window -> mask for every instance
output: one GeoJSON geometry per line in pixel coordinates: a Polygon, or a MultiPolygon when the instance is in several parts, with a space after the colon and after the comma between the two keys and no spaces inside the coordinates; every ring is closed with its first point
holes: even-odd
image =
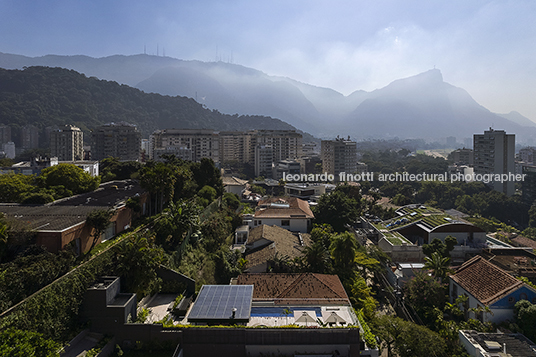
{"type": "Polygon", "coordinates": [[[281,226],[290,226],[290,220],[281,220],[281,226]]]}
{"type": "Polygon", "coordinates": [[[526,293],[521,293],[520,296],[520,300],[528,300],[528,297],[526,293]]]}
{"type": "Polygon", "coordinates": [[[515,297],[511,296],[509,296],[508,299],[509,304],[514,304],[515,302],[515,297]]]}

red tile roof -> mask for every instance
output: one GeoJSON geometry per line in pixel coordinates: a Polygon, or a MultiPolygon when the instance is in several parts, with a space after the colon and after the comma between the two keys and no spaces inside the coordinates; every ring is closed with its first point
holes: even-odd
{"type": "Polygon", "coordinates": [[[275,198],[270,198],[259,201],[254,217],[257,218],[305,218],[309,219],[314,218],[314,215],[310,208],[308,202],[294,197],[287,197],[283,198],[279,197],[273,197],[275,198]],[[271,204],[288,204],[289,207],[282,207],[281,205],[275,206],[271,204]]]}
{"type": "Polygon", "coordinates": [[[450,276],[451,279],[472,295],[484,305],[488,305],[523,285],[523,283],[501,269],[492,264],[479,255],[462,264],[455,274],[450,276]]]}
{"type": "Polygon", "coordinates": [[[511,239],[517,246],[522,247],[529,247],[533,249],[533,250],[536,249],[536,241],[526,237],[522,236],[518,236],[515,238],[511,239]]]}
{"type": "MultiPolygon", "coordinates": [[[[268,260],[273,258],[277,252],[282,257],[286,257],[292,259],[301,255],[303,248],[300,243],[298,236],[283,228],[276,226],[261,225],[252,229],[249,234],[248,245],[264,239],[267,243],[251,251],[246,250],[245,257],[247,261],[246,269],[248,269],[264,263],[268,260]]],[[[305,246],[311,244],[310,234],[302,233],[301,235],[305,246]]]]}
{"type": "Polygon", "coordinates": [[[351,305],[348,297],[337,275],[331,275],[311,273],[293,274],[243,274],[238,277],[237,284],[242,285],[254,285],[253,301],[272,301],[277,305],[351,305]]]}

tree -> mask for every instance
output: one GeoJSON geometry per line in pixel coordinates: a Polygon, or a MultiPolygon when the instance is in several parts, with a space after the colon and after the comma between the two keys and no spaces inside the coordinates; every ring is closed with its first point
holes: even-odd
{"type": "Polygon", "coordinates": [[[307,265],[311,272],[318,273],[326,273],[329,269],[329,253],[321,242],[314,242],[313,244],[304,248],[303,252],[305,259],[307,265]]]}
{"type": "Polygon", "coordinates": [[[0,263],[1,263],[4,256],[7,252],[8,242],[8,226],[4,219],[3,213],[0,213],[0,263]]]}
{"type": "Polygon", "coordinates": [[[434,308],[438,308],[442,309],[444,307],[446,300],[446,287],[440,283],[437,279],[422,271],[416,273],[414,277],[404,284],[403,291],[405,301],[412,305],[421,318],[428,323],[433,323],[435,320],[434,308]]]}
{"type": "Polygon", "coordinates": [[[334,265],[339,275],[342,275],[342,279],[350,272],[353,270],[353,264],[358,245],[354,235],[348,232],[344,232],[334,236],[330,245],[330,249],[331,255],[334,261],[334,265]]]}
{"type": "Polygon", "coordinates": [[[116,273],[122,277],[122,283],[126,291],[133,291],[137,293],[140,298],[153,291],[157,290],[159,282],[157,278],[156,269],[165,261],[165,254],[162,248],[154,244],[154,237],[145,237],[139,234],[130,236],[126,241],[114,246],[116,273]]]}
{"type": "Polygon", "coordinates": [[[524,335],[533,341],[536,339],[536,305],[526,300],[519,300],[514,306],[514,316],[516,322],[523,332],[524,335]]]}
{"type": "Polygon", "coordinates": [[[82,169],[72,164],[57,164],[59,165],[52,166],[42,170],[40,175],[36,179],[40,187],[48,188],[56,186],[61,186],[75,194],[93,191],[98,188],[100,181],[100,177],[93,177],[82,169]]]}
{"type": "Polygon", "coordinates": [[[21,174],[11,174],[4,174],[0,175],[0,202],[11,203],[20,202],[22,194],[33,191],[33,181],[35,177],[21,174]]]}
{"type": "Polygon", "coordinates": [[[169,207],[165,209],[160,218],[155,224],[156,242],[166,249],[169,250],[175,250],[187,235],[197,231],[200,225],[199,217],[200,209],[193,200],[180,200],[176,203],[170,202],[169,207]]]}
{"type": "Polygon", "coordinates": [[[163,210],[164,206],[173,196],[176,181],[178,172],[176,168],[163,162],[159,162],[151,165],[147,165],[141,170],[140,177],[140,183],[142,187],[151,193],[151,201],[154,199],[153,209],[155,213],[163,210]]]}
{"type": "Polygon", "coordinates": [[[359,202],[352,198],[347,197],[343,192],[337,190],[329,194],[325,194],[321,196],[317,205],[313,207],[313,211],[316,223],[326,223],[331,225],[336,232],[341,232],[345,231],[345,225],[353,223],[360,216],[360,202],[359,202]]]}
{"type": "Polygon", "coordinates": [[[441,256],[438,252],[433,252],[430,257],[425,257],[425,261],[424,268],[431,270],[433,275],[437,278],[442,282],[446,278],[448,273],[453,271],[449,268],[450,264],[450,258],[441,256]]]}
{"type": "Polygon", "coordinates": [[[92,244],[88,252],[92,250],[96,245],[101,237],[103,233],[111,223],[110,220],[113,215],[113,211],[101,209],[97,209],[90,212],[86,219],[86,224],[94,230],[92,244]]]}
{"type": "Polygon", "coordinates": [[[10,328],[0,332],[0,356],[21,357],[33,356],[54,357],[59,356],[59,351],[62,346],[61,344],[52,340],[45,339],[41,333],[19,330],[10,328]]]}
{"type": "Polygon", "coordinates": [[[400,357],[431,356],[448,356],[447,346],[443,338],[436,333],[423,326],[418,325],[393,316],[384,315],[374,321],[372,325],[374,333],[378,336],[381,341],[383,347],[387,348],[389,357],[393,356],[393,352],[400,357]]]}

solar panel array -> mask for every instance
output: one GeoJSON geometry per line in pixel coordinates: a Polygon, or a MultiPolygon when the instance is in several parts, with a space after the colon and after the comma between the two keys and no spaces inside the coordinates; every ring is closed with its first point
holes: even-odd
{"type": "Polygon", "coordinates": [[[253,292],[253,285],[204,285],[201,289],[188,317],[188,320],[229,320],[233,319],[233,309],[236,309],[234,317],[234,320],[248,320],[250,317],[253,292]]]}

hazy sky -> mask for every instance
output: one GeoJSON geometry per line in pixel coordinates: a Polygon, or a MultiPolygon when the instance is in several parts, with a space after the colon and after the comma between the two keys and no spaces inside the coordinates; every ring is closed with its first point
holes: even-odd
{"type": "Polygon", "coordinates": [[[478,102],[494,112],[506,113],[515,109],[536,122],[536,0],[490,1],[468,0],[283,0],[256,1],[252,0],[158,0],[154,1],[124,0],[0,0],[0,52],[37,56],[49,54],[70,55],[82,54],[94,57],[102,57],[117,54],[158,54],[177,58],[207,61],[222,60],[254,68],[271,75],[281,75],[314,85],[332,88],[346,94],[358,89],[371,90],[385,86],[393,80],[417,74],[435,67],[441,70],[445,81],[467,90],[478,102]]]}

